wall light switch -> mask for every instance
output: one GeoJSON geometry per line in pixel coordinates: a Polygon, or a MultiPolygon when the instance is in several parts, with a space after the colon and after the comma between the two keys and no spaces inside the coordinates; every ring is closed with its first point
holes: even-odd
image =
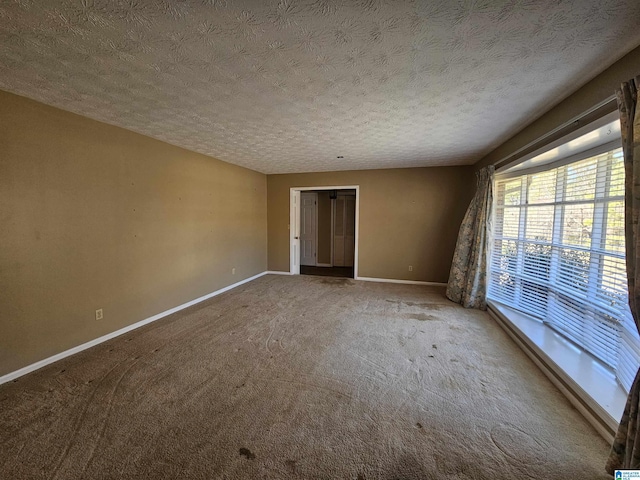
{"type": "Polygon", "coordinates": [[[95,312],[95,316],[96,320],[102,320],[103,318],[103,310],[101,309],[97,309],[95,312]]]}
{"type": "Polygon", "coordinates": [[[236,269],[234,268],[232,268],[232,274],[235,275],[236,269]]]}
{"type": "Polygon", "coordinates": [[[413,267],[411,266],[409,266],[409,271],[413,271],[413,267]]]}

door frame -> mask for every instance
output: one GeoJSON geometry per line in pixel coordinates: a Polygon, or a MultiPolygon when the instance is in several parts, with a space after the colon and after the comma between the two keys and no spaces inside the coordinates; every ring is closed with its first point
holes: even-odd
{"type": "Polygon", "coordinates": [[[300,193],[303,191],[336,190],[355,190],[356,197],[355,216],[354,275],[354,279],[358,279],[359,261],[359,216],[360,202],[359,185],[350,185],[344,186],[327,186],[293,187],[290,188],[290,226],[289,230],[290,244],[290,274],[295,275],[300,275],[300,260],[299,256],[300,248],[299,232],[300,220],[300,193]]]}

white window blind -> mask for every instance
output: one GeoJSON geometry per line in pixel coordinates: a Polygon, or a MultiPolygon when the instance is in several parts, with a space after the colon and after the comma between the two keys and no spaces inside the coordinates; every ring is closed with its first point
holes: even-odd
{"type": "Polygon", "coordinates": [[[624,169],[621,148],[556,168],[510,178],[497,178],[495,185],[494,232],[488,297],[539,319],[613,369],[621,385],[628,391],[637,371],[640,360],[640,341],[628,306],[624,230],[624,169]]]}

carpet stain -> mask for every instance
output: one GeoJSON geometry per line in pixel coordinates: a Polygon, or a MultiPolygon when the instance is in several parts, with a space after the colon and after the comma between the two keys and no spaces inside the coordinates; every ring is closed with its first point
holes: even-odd
{"type": "Polygon", "coordinates": [[[404,303],[408,306],[414,306],[430,310],[435,310],[437,311],[441,310],[441,305],[433,303],[422,303],[406,302],[404,303]]]}
{"type": "Polygon", "coordinates": [[[417,424],[416,422],[416,426],[418,429],[422,429],[423,427],[423,426],[419,421],[417,424]]]}
{"type": "Polygon", "coordinates": [[[358,474],[357,476],[357,480],[366,480],[365,476],[362,474],[358,474]]]}
{"type": "Polygon", "coordinates": [[[293,474],[294,473],[296,472],[296,461],[294,460],[290,460],[290,459],[285,461],[285,464],[293,474]]]}
{"type": "Polygon", "coordinates": [[[423,313],[419,313],[417,314],[406,314],[402,317],[409,319],[417,320],[422,321],[430,321],[439,320],[437,316],[430,315],[423,313]]]}
{"type": "Polygon", "coordinates": [[[324,278],[320,280],[320,283],[328,285],[352,285],[352,283],[350,279],[344,278],[324,278]]]}
{"type": "Polygon", "coordinates": [[[254,454],[248,449],[243,447],[243,448],[238,449],[241,456],[245,456],[247,459],[252,460],[256,458],[255,454],[254,454]]]}
{"type": "Polygon", "coordinates": [[[442,306],[441,304],[431,303],[409,302],[394,300],[390,299],[386,299],[386,302],[400,305],[404,305],[410,307],[417,307],[437,311],[441,310],[442,306]]]}

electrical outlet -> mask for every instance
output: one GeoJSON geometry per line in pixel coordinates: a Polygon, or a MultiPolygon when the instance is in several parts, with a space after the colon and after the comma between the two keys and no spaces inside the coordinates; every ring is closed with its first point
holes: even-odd
{"type": "Polygon", "coordinates": [[[95,316],[96,320],[102,320],[103,318],[103,310],[101,309],[97,309],[95,312],[95,316]]]}
{"type": "Polygon", "coordinates": [[[409,269],[409,271],[413,271],[413,268],[410,264],[409,269]]]}
{"type": "Polygon", "coordinates": [[[232,274],[235,275],[236,269],[234,268],[232,268],[232,274]]]}

